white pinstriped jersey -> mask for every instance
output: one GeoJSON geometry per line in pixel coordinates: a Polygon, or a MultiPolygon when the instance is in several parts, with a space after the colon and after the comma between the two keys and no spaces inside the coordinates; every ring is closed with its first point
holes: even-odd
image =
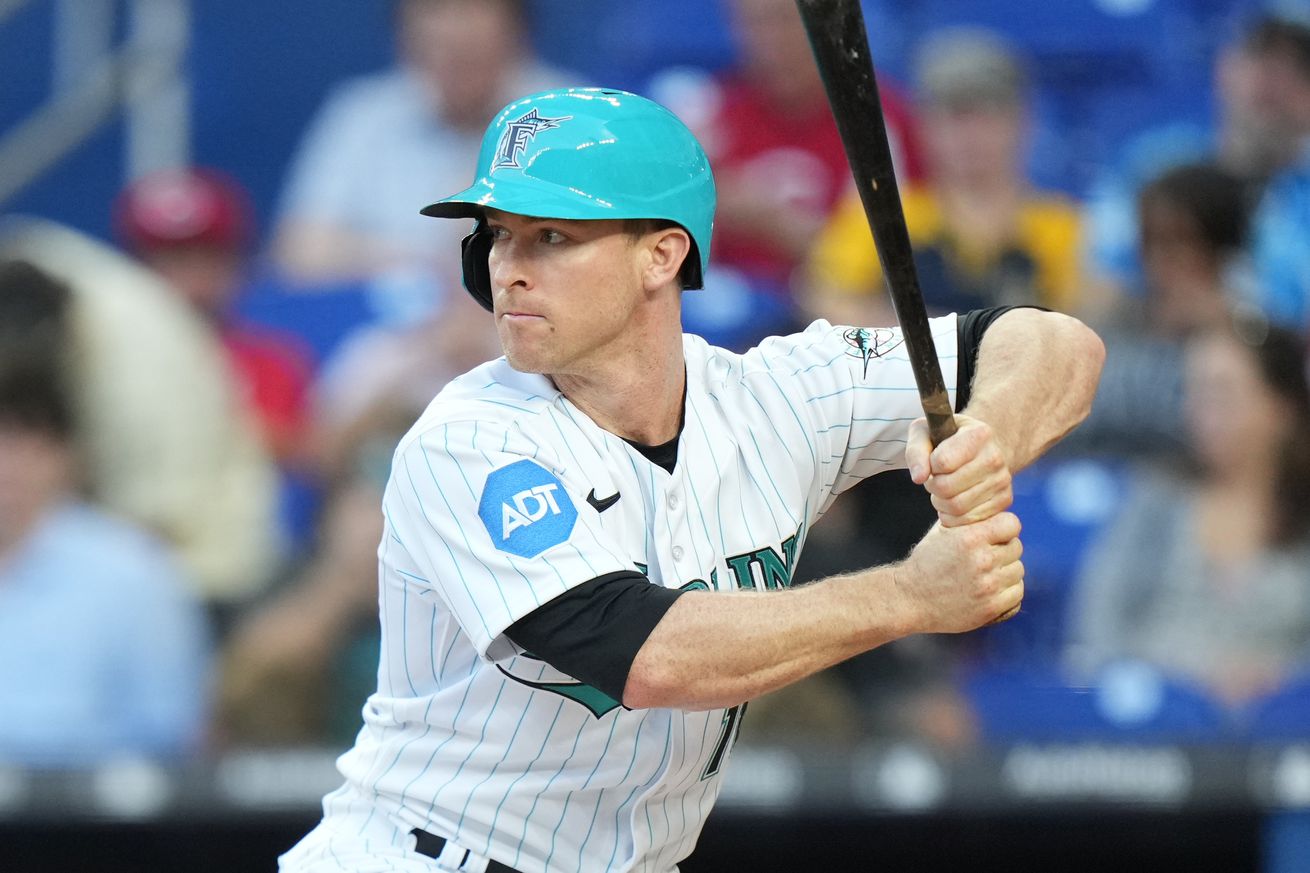
{"type": "MultiPolygon", "coordinates": [[[[719,589],[787,587],[808,529],[842,491],[871,474],[902,466],[907,427],[922,412],[899,330],[839,328],[820,321],[798,335],[771,339],[742,356],[711,347],[691,335],[684,339],[687,383],[684,426],[672,475],[590,420],[541,376],[520,374],[498,359],[455,380],[433,402],[397,448],[384,502],[385,532],[379,552],[383,638],[378,690],[364,707],[364,729],[339,765],[350,787],[324,802],[328,817],[363,798],[406,828],[422,828],[521,871],[670,871],[691,852],[716,795],[741,711],[631,710],[523,652],[504,636],[505,628],[568,589],[610,572],[640,570],[660,586],[719,589]]],[[[931,321],[948,388],[954,397],[957,320],[952,316],[931,321]]]]}

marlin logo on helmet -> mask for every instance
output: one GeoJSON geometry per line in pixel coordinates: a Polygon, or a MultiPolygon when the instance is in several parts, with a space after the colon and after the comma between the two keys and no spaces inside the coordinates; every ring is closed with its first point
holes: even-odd
{"type": "Polygon", "coordinates": [[[491,169],[510,168],[520,168],[519,159],[531,140],[540,132],[559,127],[562,122],[570,120],[572,116],[552,118],[541,116],[535,107],[516,120],[509,123],[502,134],[498,145],[496,157],[491,169]]]}

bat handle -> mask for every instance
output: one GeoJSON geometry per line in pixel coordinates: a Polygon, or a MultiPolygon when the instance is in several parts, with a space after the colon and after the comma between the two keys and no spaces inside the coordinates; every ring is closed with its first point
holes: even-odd
{"type": "Polygon", "coordinates": [[[934,447],[957,432],[957,428],[947,393],[943,390],[922,399],[931,441],[934,447]]]}

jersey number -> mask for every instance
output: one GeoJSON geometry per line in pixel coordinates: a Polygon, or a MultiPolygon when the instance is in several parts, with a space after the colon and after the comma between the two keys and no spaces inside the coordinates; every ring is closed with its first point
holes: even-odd
{"type": "Polygon", "coordinates": [[[701,777],[702,781],[718,774],[731,746],[735,740],[740,726],[741,719],[745,712],[747,704],[743,703],[725,710],[720,734],[718,738],[711,756],[701,777]]]}

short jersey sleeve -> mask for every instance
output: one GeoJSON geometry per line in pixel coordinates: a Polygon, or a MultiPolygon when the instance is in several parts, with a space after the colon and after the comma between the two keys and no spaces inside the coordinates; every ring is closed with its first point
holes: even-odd
{"type": "Polygon", "coordinates": [[[421,594],[437,596],[483,656],[493,660],[515,654],[515,646],[502,634],[511,624],[566,591],[605,574],[632,569],[600,529],[597,515],[585,502],[586,489],[572,480],[577,475],[552,457],[548,446],[532,441],[513,425],[471,421],[439,424],[408,436],[397,451],[383,504],[387,536],[396,540],[381,547],[383,581],[416,586],[421,594]]]}
{"type": "MultiPolygon", "coordinates": [[[[770,378],[788,398],[815,439],[813,503],[821,515],[838,495],[865,478],[886,470],[903,468],[909,424],[924,413],[900,328],[835,326],[820,319],[800,334],[769,340],[751,353],[767,366],[770,378]]],[[[954,405],[957,373],[957,318],[952,314],[929,321],[945,384],[954,405]]]]}

